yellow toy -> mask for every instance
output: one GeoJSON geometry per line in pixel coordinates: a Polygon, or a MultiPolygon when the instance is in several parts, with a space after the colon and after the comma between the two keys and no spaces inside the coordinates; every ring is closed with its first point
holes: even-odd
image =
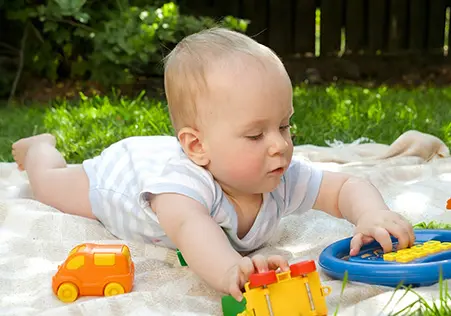
{"type": "Polygon", "coordinates": [[[383,259],[386,261],[395,261],[401,263],[406,263],[422,257],[425,257],[431,254],[451,249],[451,242],[441,242],[437,240],[431,240],[423,243],[417,244],[409,248],[402,249],[398,251],[395,251],[383,254],[383,259]]]}
{"type": "Polygon", "coordinates": [[[243,302],[238,302],[230,296],[223,297],[222,304],[223,312],[224,316],[288,316],[327,315],[327,308],[325,297],[330,294],[331,288],[327,286],[322,286],[320,282],[319,274],[316,270],[315,262],[311,260],[292,264],[290,267],[290,271],[278,273],[271,271],[263,273],[254,274],[250,276],[249,282],[245,284],[245,289],[243,302]]]}

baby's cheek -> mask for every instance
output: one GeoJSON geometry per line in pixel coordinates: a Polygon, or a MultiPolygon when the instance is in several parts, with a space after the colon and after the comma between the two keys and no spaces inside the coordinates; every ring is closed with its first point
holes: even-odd
{"type": "Polygon", "coordinates": [[[256,178],[257,177],[261,174],[262,170],[262,165],[257,162],[247,161],[244,159],[242,159],[235,162],[233,170],[230,171],[231,175],[236,179],[238,179],[246,181],[252,181],[252,178],[256,178]]]}

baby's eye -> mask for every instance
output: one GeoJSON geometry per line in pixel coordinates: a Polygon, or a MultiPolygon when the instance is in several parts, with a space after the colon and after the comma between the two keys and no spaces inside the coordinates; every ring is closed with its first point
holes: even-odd
{"type": "Polygon", "coordinates": [[[280,130],[285,131],[285,130],[289,130],[291,127],[291,126],[289,123],[288,125],[280,126],[280,130]]]}
{"type": "Polygon", "coordinates": [[[261,132],[260,134],[252,136],[247,136],[245,137],[251,140],[260,140],[258,139],[262,138],[263,134],[261,132]]]}

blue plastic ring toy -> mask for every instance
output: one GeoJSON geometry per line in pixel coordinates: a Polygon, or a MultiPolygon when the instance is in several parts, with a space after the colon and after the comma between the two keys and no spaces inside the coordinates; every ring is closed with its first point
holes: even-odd
{"type": "MultiPolygon", "coordinates": [[[[348,272],[348,280],[353,281],[371,284],[395,287],[402,283],[404,285],[411,285],[412,287],[433,285],[438,282],[441,272],[443,279],[451,278],[451,250],[445,250],[438,253],[431,254],[408,263],[389,262],[381,260],[377,261],[364,260],[354,261],[349,259],[350,243],[352,237],[335,242],[324,249],[319,258],[319,264],[326,274],[335,279],[343,279],[346,271],[348,272]]],[[[432,240],[437,240],[441,242],[451,242],[451,230],[415,230],[416,244],[432,240]]],[[[381,249],[380,244],[375,241],[362,247],[360,254],[377,249],[381,249]]],[[[395,245],[397,238],[391,237],[395,245]]]]}

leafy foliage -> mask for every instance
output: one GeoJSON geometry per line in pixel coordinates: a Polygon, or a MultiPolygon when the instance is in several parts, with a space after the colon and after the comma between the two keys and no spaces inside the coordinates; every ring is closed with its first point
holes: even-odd
{"type": "Polygon", "coordinates": [[[438,229],[451,230],[451,224],[440,222],[433,221],[429,222],[421,222],[417,224],[414,225],[414,228],[417,229],[438,229]]]}
{"type": "MultiPolygon", "coordinates": [[[[66,78],[87,79],[94,80],[105,85],[119,84],[129,82],[138,76],[152,76],[161,72],[160,60],[178,41],[187,35],[210,27],[219,25],[239,31],[246,31],[247,21],[228,16],[219,21],[209,17],[197,17],[181,13],[178,5],[173,2],[154,0],[145,1],[121,0],[94,1],[78,0],[52,0],[44,1],[19,0],[3,2],[0,6],[6,13],[8,37],[0,41],[6,41],[1,47],[8,47],[14,61],[11,66],[11,59],[0,59],[0,70],[8,72],[7,81],[1,82],[9,86],[20,62],[20,52],[23,53],[24,72],[30,75],[42,77],[55,81],[66,78]]],[[[7,53],[0,51],[0,57],[7,53]]],[[[0,90],[0,95],[6,92],[0,90]]]]}

